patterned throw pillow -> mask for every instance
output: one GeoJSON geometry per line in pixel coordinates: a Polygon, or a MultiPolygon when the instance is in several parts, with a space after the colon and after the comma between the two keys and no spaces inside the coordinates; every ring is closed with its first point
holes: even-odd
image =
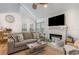
{"type": "Polygon", "coordinates": [[[15,42],[19,42],[23,40],[24,40],[23,37],[23,35],[21,34],[12,34],[12,36],[15,42]]]}
{"type": "Polygon", "coordinates": [[[22,34],[18,34],[17,37],[19,38],[17,38],[19,42],[24,40],[23,37],[23,35],[22,34]]]}
{"type": "Polygon", "coordinates": [[[18,37],[16,34],[12,34],[12,39],[13,37],[14,42],[19,42],[18,37]]]}

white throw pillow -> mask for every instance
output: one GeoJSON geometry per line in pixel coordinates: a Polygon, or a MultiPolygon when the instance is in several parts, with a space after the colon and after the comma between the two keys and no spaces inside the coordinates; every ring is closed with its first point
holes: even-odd
{"type": "Polygon", "coordinates": [[[23,41],[24,39],[23,40],[23,35],[21,34],[16,35],[18,36],[18,41],[23,41]]]}

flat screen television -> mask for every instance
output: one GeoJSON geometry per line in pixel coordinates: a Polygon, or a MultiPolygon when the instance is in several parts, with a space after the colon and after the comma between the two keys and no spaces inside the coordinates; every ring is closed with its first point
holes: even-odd
{"type": "Polygon", "coordinates": [[[62,15],[55,16],[48,19],[48,26],[61,26],[65,25],[65,23],[64,14],[60,14],[62,15]]]}

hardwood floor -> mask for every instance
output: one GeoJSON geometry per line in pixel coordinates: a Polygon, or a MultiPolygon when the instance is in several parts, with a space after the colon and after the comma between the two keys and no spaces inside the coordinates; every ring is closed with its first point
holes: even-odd
{"type": "Polygon", "coordinates": [[[42,52],[44,53],[42,54],[47,55],[64,55],[64,51],[61,51],[55,48],[48,46],[44,49],[46,50],[42,52]]]}
{"type": "Polygon", "coordinates": [[[7,55],[7,44],[5,43],[0,43],[0,55],[7,55]]]}
{"type": "MultiPolygon", "coordinates": [[[[52,47],[48,46],[46,46],[44,51],[39,54],[36,55],[64,55],[64,52],[52,47]]],[[[28,55],[28,54],[30,50],[29,48],[28,50],[24,50],[13,54],[11,55],[28,55]]],[[[30,55],[30,54],[29,53],[29,55],[30,55]]]]}
{"type": "Polygon", "coordinates": [[[1,28],[0,31],[0,55],[7,55],[7,49],[8,51],[7,46],[7,41],[8,37],[7,39],[7,33],[8,33],[6,29],[7,28],[1,28]]]}

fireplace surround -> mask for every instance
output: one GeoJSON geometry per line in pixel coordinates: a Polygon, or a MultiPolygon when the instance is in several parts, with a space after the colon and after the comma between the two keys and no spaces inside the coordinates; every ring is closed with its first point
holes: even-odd
{"type": "Polygon", "coordinates": [[[47,33],[48,39],[50,39],[52,41],[55,40],[59,40],[57,41],[62,40],[64,41],[66,39],[67,27],[65,26],[54,26],[56,27],[52,26],[50,27],[49,28],[47,33]],[[52,39],[53,39],[54,40],[52,40],[52,39]]]}

